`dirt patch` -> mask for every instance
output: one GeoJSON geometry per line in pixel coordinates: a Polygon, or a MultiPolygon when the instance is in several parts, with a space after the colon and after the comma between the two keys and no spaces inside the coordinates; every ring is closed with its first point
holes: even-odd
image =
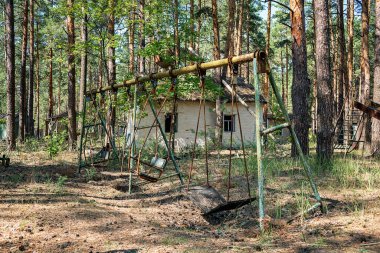
{"type": "MultiPolygon", "coordinates": [[[[291,173],[281,175],[281,181],[267,181],[266,208],[268,216],[266,220],[267,233],[260,234],[258,225],[257,202],[234,210],[219,213],[214,217],[217,222],[205,218],[199,208],[189,199],[185,187],[181,187],[176,177],[153,184],[140,184],[132,189],[132,195],[126,192],[129,177],[126,173],[96,171],[97,180],[88,179],[83,171],[82,176],[77,175],[75,164],[49,164],[41,165],[29,164],[25,161],[1,170],[2,180],[0,186],[0,252],[242,252],[380,252],[380,189],[335,190],[326,188],[321,190],[321,194],[329,205],[327,214],[315,213],[288,224],[286,220],[298,211],[297,206],[302,204],[300,193],[295,194],[292,188],[284,190],[283,185],[296,186],[298,177],[291,173]],[[33,180],[38,174],[46,176],[40,180],[33,180]],[[67,177],[60,188],[59,178],[67,177]],[[23,174],[21,179],[16,176],[23,174]]],[[[244,178],[235,176],[231,192],[232,200],[246,196],[244,178]]],[[[222,195],[226,197],[223,169],[218,175],[216,168],[211,168],[214,174],[212,183],[222,195]]],[[[200,175],[202,171],[195,171],[195,175],[200,175]]],[[[256,187],[252,178],[252,190],[256,187]]],[[[133,182],[142,183],[134,177],[133,182]]]]}

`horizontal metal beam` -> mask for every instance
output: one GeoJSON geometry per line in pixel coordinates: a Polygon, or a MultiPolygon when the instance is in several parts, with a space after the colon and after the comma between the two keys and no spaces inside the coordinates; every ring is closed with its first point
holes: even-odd
{"type": "Polygon", "coordinates": [[[290,127],[290,123],[287,122],[270,128],[268,128],[262,131],[261,134],[264,135],[268,134],[281,129],[290,127]]]}
{"type": "Polygon", "coordinates": [[[200,70],[206,70],[218,68],[229,65],[230,63],[235,64],[240,64],[251,61],[255,58],[258,60],[259,66],[259,72],[263,72],[263,73],[267,71],[266,54],[260,51],[256,51],[256,52],[248,54],[213,61],[186,66],[182,68],[161,72],[155,73],[148,75],[137,77],[133,79],[127,80],[120,84],[117,84],[113,86],[107,86],[92,90],[87,92],[85,96],[90,96],[102,92],[112,90],[117,90],[117,89],[134,85],[141,83],[147,82],[153,79],[160,79],[178,76],[197,72],[200,70]]]}

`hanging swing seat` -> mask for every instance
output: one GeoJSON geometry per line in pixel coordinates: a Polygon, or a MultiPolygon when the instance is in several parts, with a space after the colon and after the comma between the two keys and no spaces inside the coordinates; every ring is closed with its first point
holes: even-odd
{"type": "Polygon", "coordinates": [[[240,200],[232,201],[226,201],[217,190],[210,186],[197,186],[189,189],[188,193],[190,199],[202,212],[203,216],[206,216],[224,211],[236,209],[253,202],[257,198],[249,198],[240,200]]]}
{"type": "Polygon", "coordinates": [[[138,160],[138,157],[133,157],[134,160],[137,160],[137,162],[157,171],[158,171],[158,174],[156,174],[156,177],[149,175],[150,174],[150,170],[149,170],[146,172],[140,172],[138,176],[142,179],[151,182],[157,182],[163,173],[167,163],[167,160],[156,156],[154,156],[149,163],[141,160],[138,160]]]}

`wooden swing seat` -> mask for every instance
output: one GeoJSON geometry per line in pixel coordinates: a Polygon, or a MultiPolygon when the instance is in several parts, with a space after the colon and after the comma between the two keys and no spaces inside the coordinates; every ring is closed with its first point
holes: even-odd
{"type": "MultiPolygon", "coordinates": [[[[159,171],[158,176],[159,177],[154,177],[142,172],[137,175],[142,179],[151,182],[157,182],[163,173],[167,163],[167,160],[165,159],[154,156],[151,160],[150,162],[140,161],[142,160],[138,161],[138,162],[148,167],[156,170],[159,171]]],[[[132,159],[138,160],[137,156],[132,159]]]]}
{"type": "Polygon", "coordinates": [[[141,179],[154,183],[158,181],[158,178],[156,178],[144,173],[140,173],[139,176],[141,179]]]}
{"type": "Polygon", "coordinates": [[[257,199],[255,197],[233,201],[226,201],[220,194],[220,193],[210,186],[197,186],[189,189],[188,194],[189,192],[189,197],[196,206],[202,211],[202,215],[205,216],[213,214],[224,211],[233,210],[239,208],[252,202],[257,199]]]}

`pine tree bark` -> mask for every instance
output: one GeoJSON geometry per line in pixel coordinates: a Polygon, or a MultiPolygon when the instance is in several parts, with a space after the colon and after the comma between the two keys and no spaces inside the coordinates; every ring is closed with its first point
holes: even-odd
{"type": "MultiPolygon", "coordinates": [[[[246,53],[248,53],[251,51],[250,48],[250,6],[248,3],[247,8],[245,16],[246,14],[245,30],[246,28],[246,53]]],[[[250,62],[247,62],[245,68],[244,75],[245,81],[246,79],[247,83],[250,83],[250,62]]]]}
{"type": "Polygon", "coordinates": [[[135,14],[134,8],[131,8],[130,12],[129,29],[128,37],[129,43],[129,72],[132,74],[134,74],[135,70],[135,66],[134,61],[135,56],[134,51],[135,53],[134,46],[134,42],[135,38],[134,27],[135,14]]]}
{"type": "MultiPolygon", "coordinates": [[[[115,51],[115,37],[114,39],[115,33],[115,0],[109,0],[108,2],[110,13],[108,17],[107,32],[108,41],[107,48],[108,84],[110,86],[116,85],[116,74],[115,51]]],[[[110,135],[105,137],[108,139],[106,140],[106,144],[110,144],[114,136],[113,129],[114,131],[116,113],[115,106],[116,101],[117,93],[109,90],[110,94],[109,97],[113,100],[110,104],[110,108],[107,112],[107,123],[106,121],[107,129],[107,133],[110,135]]]]}
{"type": "Polygon", "coordinates": [[[34,0],[30,0],[30,26],[29,47],[29,82],[28,113],[27,134],[31,136],[35,135],[34,134],[34,0]]]}
{"type": "MultiPolygon", "coordinates": [[[[267,29],[266,46],[265,50],[268,58],[270,59],[269,55],[270,53],[270,48],[271,20],[271,1],[268,1],[267,20],[267,29]]],[[[263,95],[266,100],[269,101],[269,75],[267,74],[265,74],[265,80],[263,88],[263,95]]],[[[264,124],[267,129],[268,125],[268,113],[269,107],[268,103],[263,105],[263,118],[264,124]]]]}
{"type": "MultiPolygon", "coordinates": [[[[361,54],[360,64],[361,74],[361,94],[360,101],[365,104],[370,98],[370,73],[369,50],[369,15],[370,9],[369,0],[362,0],[362,14],[361,12],[362,21],[361,54]]],[[[363,134],[364,148],[367,151],[369,151],[371,147],[371,119],[369,116],[365,116],[363,124],[364,128],[363,134]]]]}
{"type": "MultiPolygon", "coordinates": [[[[198,16],[197,29],[197,40],[196,51],[199,56],[200,54],[200,38],[202,25],[202,21],[200,16],[198,16]]],[[[202,0],[198,0],[198,9],[199,11],[202,7],[202,0]]]]}
{"type": "Polygon", "coordinates": [[[331,75],[330,68],[331,70],[330,53],[330,42],[329,23],[328,0],[315,0],[315,19],[316,25],[316,66],[317,90],[317,98],[318,102],[317,109],[317,156],[322,160],[328,160],[331,158],[333,150],[333,106],[333,92],[331,80],[331,75]]]}
{"type": "Polygon", "coordinates": [[[345,104],[345,109],[346,115],[345,115],[347,122],[347,126],[346,139],[347,141],[352,138],[351,133],[352,124],[351,113],[353,94],[355,94],[354,90],[353,75],[353,48],[354,20],[354,0],[347,0],[347,32],[348,36],[347,43],[347,90],[347,100],[345,104]]]}
{"type": "Polygon", "coordinates": [[[28,18],[29,0],[24,0],[23,20],[22,25],[23,36],[22,41],[21,60],[20,83],[20,97],[19,104],[20,102],[19,114],[19,139],[22,144],[25,140],[25,126],[27,115],[26,92],[26,65],[27,53],[27,49],[28,39],[27,41],[28,33],[28,18]]]}
{"type": "Polygon", "coordinates": [[[347,31],[348,35],[347,50],[347,72],[348,72],[347,76],[347,80],[349,87],[353,88],[353,46],[354,26],[354,1],[356,0],[348,0],[347,11],[347,31]]]}
{"type": "MultiPolygon", "coordinates": [[[[290,0],[290,7],[293,11],[291,14],[291,32],[293,40],[292,45],[293,78],[292,92],[293,120],[294,128],[299,140],[302,150],[305,154],[309,154],[309,142],[308,133],[310,125],[308,102],[310,94],[310,82],[307,70],[307,53],[306,46],[305,25],[304,4],[304,0],[290,0]]],[[[292,146],[292,156],[296,156],[297,154],[294,143],[292,146]]]]}
{"type": "MultiPolygon", "coordinates": [[[[343,0],[337,0],[337,42],[338,56],[337,63],[338,61],[337,72],[337,86],[338,90],[337,109],[337,125],[336,129],[340,132],[343,128],[343,124],[345,116],[344,107],[344,103],[346,95],[347,88],[346,84],[347,80],[347,73],[346,68],[347,70],[346,53],[346,46],[344,26],[344,17],[343,0]]],[[[341,133],[337,132],[338,138],[341,133]]]]}
{"type": "MultiPolygon", "coordinates": [[[[36,114],[37,124],[36,135],[39,140],[40,137],[40,62],[39,43],[39,24],[37,21],[36,26],[36,114]]],[[[52,68],[52,63],[50,63],[51,65],[52,68]]]]}
{"type": "Polygon", "coordinates": [[[289,59],[288,44],[286,44],[285,47],[286,60],[285,63],[285,98],[284,103],[286,107],[287,109],[289,104],[288,100],[289,96],[289,59]]]}
{"type": "MultiPolygon", "coordinates": [[[[235,26],[235,19],[236,5],[235,0],[228,0],[228,18],[227,31],[225,48],[224,53],[226,58],[227,57],[232,56],[234,53],[234,45],[232,35],[233,37],[235,26]]],[[[223,68],[222,75],[222,79],[225,79],[227,76],[227,66],[223,68]]]]}
{"type": "Polygon", "coordinates": [[[68,59],[67,57],[68,63],[68,118],[69,124],[68,122],[69,140],[69,150],[74,150],[75,148],[77,137],[77,133],[76,110],[76,100],[75,77],[75,55],[74,55],[75,37],[74,11],[73,7],[74,0],[67,0],[67,4],[68,12],[67,19],[68,51],[68,59]]]}
{"type": "Polygon", "coordinates": [[[60,53],[59,70],[58,84],[57,101],[57,113],[60,114],[61,112],[61,90],[62,74],[62,49],[60,49],[60,53]]]}
{"type": "MultiPolygon", "coordinates": [[[[139,3],[140,22],[140,31],[139,46],[140,50],[143,50],[145,47],[146,42],[145,39],[145,15],[144,11],[145,7],[145,0],[140,0],[139,3]]],[[[139,72],[142,74],[146,72],[146,60],[145,56],[139,56],[139,72]]]]}
{"type": "Polygon", "coordinates": [[[195,39],[194,41],[195,31],[195,23],[194,8],[194,0],[190,0],[190,46],[193,50],[195,46],[195,39]]]}
{"type": "Polygon", "coordinates": [[[48,114],[48,118],[52,117],[53,115],[54,102],[53,95],[53,49],[54,48],[50,47],[49,52],[50,57],[49,62],[49,93],[48,114]]]}
{"type": "MultiPolygon", "coordinates": [[[[220,40],[219,28],[218,7],[217,0],[212,0],[212,8],[213,30],[213,56],[214,60],[216,60],[220,59],[220,40]]],[[[223,118],[221,101],[221,97],[219,95],[216,100],[216,123],[215,136],[217,143],[216,143],[218,147],[222,147],[223,133],[223,118]]],[[[214,70],[214,78],[215,82],[221,85],[221,72],[220,68],[214,70]]]]}
{"type": "MultiPolygon", "coordinates": [[[[176,64],[177,68],[179,66],[180,58],[180,46],[179,27],[179,2],[178,0],[174,0],[174,34],[175,50],[176,64]]],[[[173,118],[174,120],[174,117],[173,118]]]]}
{"type": "MultiPolygon", "coordinates": [[[[238,17],[236,27],[236,42],[235,55],[241,55],[242,53],[243,35],[244,17],[244,12],[245,2],[244,0],[240,0],[238,11],[238,17]]],[[[241,68],[240,69],[241,71],[241,68]]]]}
{"type": "MultiPolygon", "coordinates": [[[[380,0],[376,0],[375,3],[375,14],[376,20],[375,27],[375,56],[374,77],[373,100],[378,103],[380,103],[380,0]]],[[[372,152],[376,152],[378,153],[380,149],[380,120],[373,119],[372,122],[372,152]]]]}
{"type": "Polygon", "coordinates": [[[14,22],[14,5],[13,0],[6,0],[5,5],[5,31],[6,53],[6,72],[7,94],[7,119],[6,123],[7,139],[7,146],[8,150],[15,150],[16,146],[15,129],[15,45],[14,22]]]}
{"type": "MultiPolygon", "coordinates": [[[[81,27],[81,42],[83,43],[84,47],[82,52],[81,53],[81,68],[80,77],[79,98],[79,102],[78,111],[81,113],[85,113],[83,112],[85,100],[84,98],[87,86],[87,66],[88,68],[87,43],[88,38],[87,21],[88,18],[87,13],[87,1],[85,0],[84,2],[84,6],[82,6],[82,13],[83,17],[81,27]]],[[[82,120],[79,120],[78,129],[81,130],[84,123],[82,120]]]]}

